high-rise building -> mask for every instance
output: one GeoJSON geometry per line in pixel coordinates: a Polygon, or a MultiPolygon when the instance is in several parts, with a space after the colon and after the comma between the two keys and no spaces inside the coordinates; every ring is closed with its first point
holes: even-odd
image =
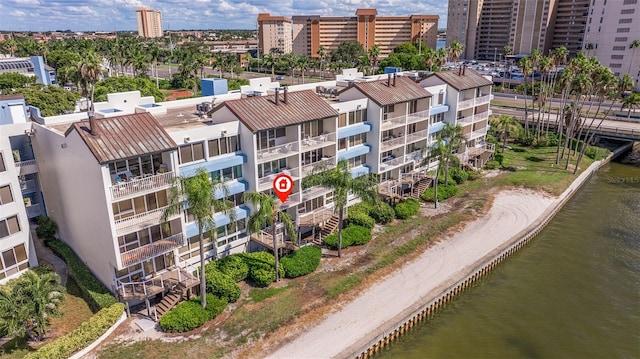
{"type": "Polygon", "coordinates": [[[299,54],[317,58],[320,47],[324,47],[329,52],[336,49],[343,42],[356,40],[361,43],[366,50],[377,44],[380,49],[380,59],[388,56],[396,46],[404,42],[421,39],[427,46],[435,48],[437,39],[437,26],[439,17],[435,15],[382,16],[377,16],[377,9],[357,9],[355,17],[305,15],[293,16],[293,52],[299,54]]]}
{"type": "Polygon", "coordinates": [[[288,53],[292,51],[292,30],[291,19],[281,16],[272,16],[268,13],[260,13],[257,18],[258,26],[258,47],[260,52],[265,53],[276,51],[283,53],[288,53]]]}
{"type": "Polygon", "coordinates": [[[635,89],[640,91],[640,48],[634,50],[630,47],[633,40],[640,40],[640,20],[638,16],[640,12],[639,0],[622,0],[616,1],[594,0],[589,11],[588,19],[583,47],[584,52],[596,57],[604,66],[608,66],[618,77],[628,73],[634,80],[635,89]]]}
{"type": "Polygon", "coordinates": [[[466,45],[461,59],[499,60],[504,54],[504,47],[509,45],[513,54],[530,54],[534,48],[546,54],[552,49],[564,45],[569,51],[569,55],[574,56],[581,48],[590,0],[450,0],[449,5],[447,32],[447,45],[456,40],[466,45]]]}
{"type": "Polygon", "coordinates": [[[148,9],[144,7],[136,9],[136,15],[138,28],[138,32],[139,36],[150,38],[163,36],[161,12],[160,11],[148,9]]]}

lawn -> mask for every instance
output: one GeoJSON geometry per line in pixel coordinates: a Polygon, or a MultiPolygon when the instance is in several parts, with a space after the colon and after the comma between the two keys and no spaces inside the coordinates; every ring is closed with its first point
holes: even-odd
{"type": "MultiPolygon", "coordinates": [[[[381,229],[366,246],[345,248],[343,258],[324,258],[319,270],[309,275],[294,279],[285,279],[280,283],[264,289],[251,289],[247,298],[237,302],[237,308],[230,315],[219,323],[205,325],[200,338],[174,343],[167,343],[159,340],[130,343],[107,344],[99,354],[99,358],[129,358],[158,357],[165,358],[206,357],[219,358],[244,345],[241,357],[263,357],[262,345],[289,329],[278,329],[294,321],[311,325],[324,313],[341,301],[357,295],[377,279],[423,251],[432,239],[461,223],[472,219],[482,211],[494,192],[495,187],[521,187],[542,190],[556,195],[562,192],[576,177],[561,167],[555,166],[555,148],[522,148],[515,146],[505,151],[504,169],[496,176],[482,178],[461,185],[459,194],[449,202],[454,206],[451,213],[426,220],[418,216],[404,221],[397,221],[381,229]]],[[[585,156],[580,166],[582,170],[594,161],[585,156]]]]}

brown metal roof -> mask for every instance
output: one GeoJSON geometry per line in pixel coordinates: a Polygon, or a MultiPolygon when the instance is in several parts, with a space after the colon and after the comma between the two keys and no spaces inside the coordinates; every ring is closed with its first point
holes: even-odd
{"type": "Polygon", "coordinates": [[[4,101],[17,100],[21,99],[24,100],[24,96],[21,94],[12,94],[10,95],[0,95],[0,101],[4,101]]]}
{"type": "Polygon", "coordinates": [[[90,134],[89,120],[73,123],[65,133],[66,136],[73,130],[77,131],[97,160],[101,164],[129,158],[137,157],[146,154],[157,153],[178,148],[177,145],[151,114],[147,113],[140,113],[115,117],[94,120],[97,129],[95,135],[90,134]]]}
{"type": "Polygon", "coordinates": [[[456,69],[448,71],[436,72],[426,78],[436,76],[454,88],[459,91],[474,88],[491,85],[494,83],[487,79],[474,70],[469,68],[464,69],[456,69]],[[464,71],[464,76],[461,72],[464,71]]]}
{"type": "Polygon", "coordinates": [[[365,95],[380,106],[385,106],[424,98],[431,97],[431,93],[412,80],[406,77],[399,76],[395,78],[395,87],[394,84],[394,78],[367,82],[357,82],[353,83],[353,87],[359,90],[365,95]]]}
{"type": "Polygon", "coordinates": [[[220,105],[214,108],[209,114],[211,114],[223,107],[227,107],[243,124],[253,132],[270,129],[278,128],[311,121],[338,116],[338,112],[311,90],[305,90],[301,91],[289,91],[287,95],[287,102],[284,101],[284,93],[280,90],[279,97],[279,102],[276,106],[275,95],[252,97],[242,99],[225,101],[220,105]]]}

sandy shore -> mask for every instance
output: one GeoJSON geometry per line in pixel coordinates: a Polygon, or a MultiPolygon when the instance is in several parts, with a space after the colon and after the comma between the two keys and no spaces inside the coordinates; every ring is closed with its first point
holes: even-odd
{"type": "Polygon", "coordinates": [[[408,308],[418,303],[425,303],[434,297],[447,285],[455,282],[468,267],[530,225],[557,199],[534,191],[517,189],[498,192],[492,206],[485,215],[470,223],[457,233],[431,247],[416,259],[378,282],[339,310],[331,313],[316,325],[305,330],[292,341],[277,349],[269,358],[328,358],[349,356],[351,351],[370,340],[372,334],[380,334],[382,328],[408,308]]]}

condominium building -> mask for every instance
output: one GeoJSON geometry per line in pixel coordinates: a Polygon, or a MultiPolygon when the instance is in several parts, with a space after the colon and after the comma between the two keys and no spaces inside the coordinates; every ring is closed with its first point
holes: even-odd
{"type": "Polygon", "coordinates": [[[590,8],[583,47],[584,52],[596,57],[602,64],[609,67],[618,77],[628,73],[634,80],[635,89],[640,91],[640,49],[630,49],[631,41],[640,40],[640,20],[638,16],[640,12],[639,2],[635,0],[624,0],[616,1],[594,0],[590,8]]]}
{"type": "Polygon", "coordinates": [[[292,20],[282,16],[272,16],[268,13],[260,13],[257,18],[258,28],[258,48],[261,53],[271,53],[277,50],[279,52],[283,54],[292,52],[292,20]]]}
{"type": "Polygon", "coordinates": [[[301,15],[293,16],[293,53],[319,58],[318,51],[323,46],[329,53],[337,48],[342,42],[351,41],[359,41],[367,51],[374,45],[378,45],[380,49],[380,58],[387,57],[395,47],[404,42],[421,39],[428,47],[436,48],[438,15],[379,16],[376,9],[357,9],[355,17],[322,16],[312,15],[301,15]]]}
{"type": "MultiPolygon", "coordinates": [[[[487,151],[485,141],[491,82],[471,70],[440,73],[427,78],[421,84],[403,75],[363,77],[359,74],[333,81],[282,88],[268,78],[252,79],[242,92],[160,103],[135,91],[107,95],[107,101],[95,104],[95,118],[87,119],[86,113],[41,118],[33,109],[32,137],[48,215],[58,223],[60,238],[73,249],[99,279],[124,302],[147,301],[159,294],[188,290],[199,283],[191,273],[199,263],[198,226],[188,208],[169,214],[167,210],[176,179],[189,177],[204,169],[213,181],[223,182],[227,190],[214,193],[217,198],[225,198],[234,204],[232,215],[217,212],[212,219],[216,227],[205,233],[204,245],[206,261],[249,250],[273,250],[272,230],[266,228],[258,233],[247,234],[246,221],[252,212],[251,204],[242,200],[245,191],[263,192],[273,195],[273,180],[278,173],[287,173],[294,181],[292,194],[279,207],[293,218],[298,229],[299,245],[318,241],[333,230],[329,224],[336,224],[332,189],[306,186],[304,179],[319,169],[333,169],[339,160],[347,160],[353,176],[378,174],[380,195],[392,199],[419,196],[430,183],[425,171],[438,163],[426,160],[430,146],[445,123],[461,124],[467,141],[459,154],[463,161],[480,166],[487,151]]],[[[277,228],[277,240],[284,248],[297,248],[288,234],[277,228]]],[[[359,198],[349,196],[349,205],[357,202],[359,198]]]]}
{"type": "Polygon", "coordinates": [[[43,208],[42,199],[38,185],[37,167],[33,155],[30,138],[31,134],[31,125],[28,119],[24,98],[20,95],[6,95],[0,97],[0,164],[0,284],[4,284],[9,280],[18,276],[29,268],[38,264],[31,235],[29,219],[37,217],[43,208]]]}
{"type": "Polygon", "coordinates": [[[534,48],[546,54],[553,48],[565,46],[573,57],[581,48],[589,0],[542,0],[538,1],[524,0],[450,0],[449,5],[447,31],[447,45],[456,40],[465,45],[465,49],[461,56],[462,59],[497,60],[504,55],[504,46],[510,46],[513,54],[530,54],[534,48]]]}
{"type": "Polygon", "coordinates": [[[148,38],[161,37],[163,36],[161,12],[156,10],[149,9],[144,7],[136,9],[136,16],[139,36],[148,38]]]}

